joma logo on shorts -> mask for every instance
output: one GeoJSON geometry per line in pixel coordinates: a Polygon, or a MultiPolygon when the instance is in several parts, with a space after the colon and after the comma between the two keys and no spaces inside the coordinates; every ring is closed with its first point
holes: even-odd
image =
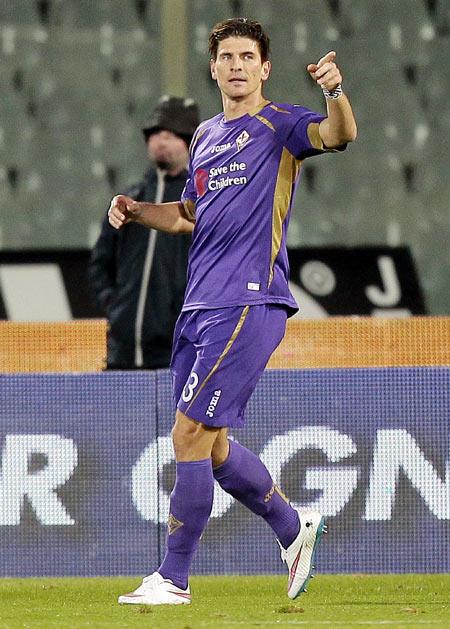
{"type": "Polygon", "coordinates": [[[208,408],[206,412],[206,416],[213,418],[215,410],[219,400],[221,394],[221,390],[215,390],[213,395],[210,401],[208,408]]]}

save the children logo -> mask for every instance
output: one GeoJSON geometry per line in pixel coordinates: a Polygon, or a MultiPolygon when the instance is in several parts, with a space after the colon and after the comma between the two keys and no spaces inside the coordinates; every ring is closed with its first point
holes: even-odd
{"type": "Polygon", "coordinates": [[[197,192],[198,197],[202,197],[205,193],[208,187],[208,171],[203,169],[199,169],[195,171],[194,178],[194,182],[195,188],[197,192]]]}
{"type": "Polygon", "coordinates": [[[248,165],[244,162],[240,162],[235,161],[216,167],[212,167],[207,171],[203,169],[196,170],[194,176],[194,184],[199,198],[203,196],[207,190],[216,191],[233,186],[247,184],[248,179],[245,173],[248,165]]]}

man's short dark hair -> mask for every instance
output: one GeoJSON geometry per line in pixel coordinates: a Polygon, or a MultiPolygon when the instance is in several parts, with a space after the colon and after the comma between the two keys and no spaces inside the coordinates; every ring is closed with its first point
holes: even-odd
{"type": "Polygon", "coordinates": [[[230,37],[245,37],[257,41],[261,56],[263,62],[268,60],[270,52],[270,41],[268,36],[259,22],[247,19],[248,18],[233,18],[217,23],[213,28],[210,34],[208,42],[209,46],[209,50],[212,59],[216,60],[219,42],[230,37]]]}

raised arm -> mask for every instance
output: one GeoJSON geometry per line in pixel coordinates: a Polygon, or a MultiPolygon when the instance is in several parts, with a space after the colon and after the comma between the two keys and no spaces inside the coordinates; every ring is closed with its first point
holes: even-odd
{"type": "Polygon", "coordinates": [[[112,199],[108,214],[109,222],[115,229],[120,229],[126,224],[133,221],[157,230],[175,234],[182,233],[191,233],[194,228],[194,221],[188,218],[184,207],[181,202],[177,202],[161,203],[157,204],[144,202],[136,202],[131,198],[124,195],[117,195],[112,199]]]}
{"type": "Polygon", "coordinates": [[[341,85],[342,81],[342,76],[338,67],[334,62],[336,55],[335,51],[330,51],[315,64],[310,64],[306,67],[313,80],[323,89],[326,100],[328,117],[321,122],[319,128],[319,132],[324,145],[329,148],[335,148],[344,144],[355,140],[357,135],[357,128],[356,123],[350,103],[346,95],[342,91],[341,85]]]}

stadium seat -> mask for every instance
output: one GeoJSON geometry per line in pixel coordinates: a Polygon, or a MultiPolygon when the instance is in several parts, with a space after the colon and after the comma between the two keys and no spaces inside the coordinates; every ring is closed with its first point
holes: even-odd
{"type": "Polygon", "coordinates": [[[38,69],[43,62],[46,54],[46,50],[48,39],[47,31],[37,25],[31,26],[4,25],[1,31],[1,57],[2,65],[5,64],[11,69],[12,68],[25,72],[29,72],[38,69]]]}
{"type": "Polygon", "coordinates": [[[37,24],[39,20],[40,15],[37,9],[36,3],[32,0],[18,2],[15,0],[3,0],[0,4],[0,25],[14,25],[21,26],[37,24]]]}
{"type": "Polygon", "coordinates": [[[338,209],[330,209],[316,193],[310,194],[301,190],[294,209],[289,230],[288,246],[292,247],[303,246],[348,245],[356,242],[356,234],[360,233],[358,227],[364,219],[364,214],[360,213],[355,219],[356,212],[352,212],[350,207],[346,205],[338,209]]]}
{"type": "Polygon", "coordinates": [[[0,160],[9,165],[19,167],[25,161],[29,143],[37,132],[37,127],[33,119],[31,119],[27,112],[27,101],[22,95],[11,89],[10,83],[3,81],[0,77],[0,90],[2,95],[0,99],[0,160]]]}
{"type": "Polygon", "coordinates": [[[161,83],[159,75],[153,69],[160,66],[160,51],[156,41],[152,38],[141,33],[135,37],[116,37],[111,54],[102,60],[112,83],[116,96],[122,101],[125,111],[128,105],[133,106],[131,113],[139,125],[142,121],[142,117],[147,117],[149,109],[157,100],[161,93],[161,83]]]}
{"type": "Polygon", "coordinates": [[[67,30],[74,29],[95,29],[100,27],[105,24],[111,25],[115,30],[120,31],[139,29],[142,25],[139,20],[136,10],[136,3],[132,0],[124,0],[120,2],[109,0],[97,0],[93,2],[90,0],[56,0],[53,3],[50,13],[50,24],[54,26],[61,27],[67,30]]]}
{"type": "Polygon", "coordinates": [[[341,37],[351,37],[360,34],[369,34],[371,29],[369,12],[365,3],[359,2],[354,3],[354,0],[328,0],[328,4],[330,8],[334,23],[341,37]]]}
{"type": "Polygon", "coordinates": [[[444,38],[450,36],[450,6],[447,0],[436,0],[435,3],[434,19],[436,28],[438,34],[444,38]]]}
{"type": "Polygon", "coordinates": [[[448,135],[450,128],[450,110],[447,91],[450,79],[450,70],[447,63],[442,64],[438,61],[441,59],[447,59],[450,52],[450,40],[447,38],[436,39],[430,44],[428,61],[418,65],[417,72],[418,76],[417,85],[418,92],[431,124],[440,128],[442,133],[448,135]]]}
{"type": "Polygon", "coordinates": [[[422,199],[424,207],[428,207],[429,213],[434,214],[435,208],[439,208],[438,213],[442,210],[442,216],[443,220],[448,221],[448,212],[450,204],[450,192],[448,160],[448,136],[442,135],[441,130],[436,126],[430,126],[430,131],[428,140],[423,151],[418,157],[418,171],[417,180],[418,192],[422,199]],[[432,203],[428,204],[432,199],[432,203]]]}
{"type": "Polygon", "coordinates": [[[384,42],[389,46],[391,50],[405,61],[409,62],[419,58],[435,35],[435,28],[422,0],[396,0],[396,2],[372,2],[364,5],[369,15],[371,30],[384,42]]]}
{"type": "Polygon", "coordinates": [[[286,58],[293,54],[299,56],[303,67],[308,63],[316,61],[327,52],[336,45],[339,34],[329,14],[325,3],[311,1],[299,3],[291,0],[285,4],[285,10],[280,14],[275,4],[274,9],[275,18],[271,30],[271,36],[273,40],[273,48],[276,54],[286,58]]]}
{"type": "Polygon", "coordinates": [[[142,178],[142,176],[147,167],[147,159],[144,140],[139,126],[122,118],[117,120],[117,125],[111,124],[111,119],[104,126],[104,150],[102,156],[104,163],[115,172],[117,189],[123,190],[142,178]]]}

